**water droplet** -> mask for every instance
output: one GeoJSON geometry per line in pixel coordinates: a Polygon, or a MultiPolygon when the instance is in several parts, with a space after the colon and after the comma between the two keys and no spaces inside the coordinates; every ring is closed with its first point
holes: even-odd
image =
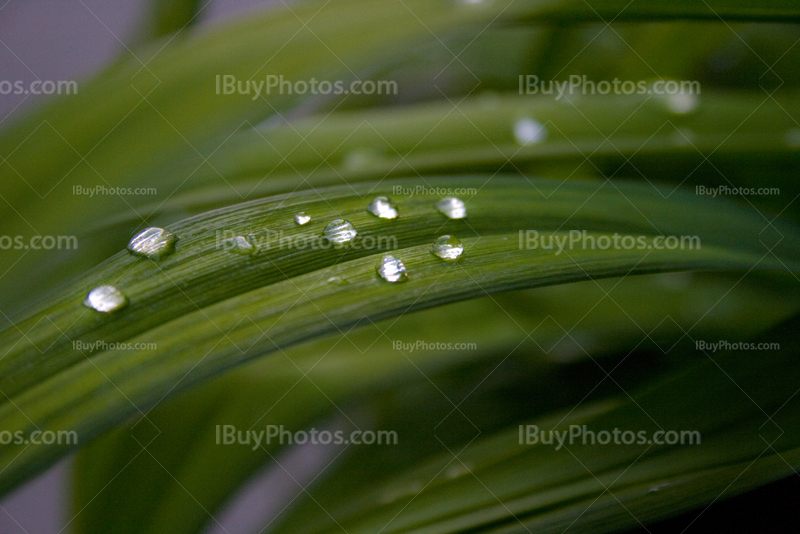
{"type": "Polygon", "coordinates": [[[651,486],[649,490],[648,489],[648,493],[652,493],[660,491],[660,489],[667,487],[670,485],[668,482],[664,482],[666,483],[663,483],[651,486]]]}
{"type": "Polygon", "coordinates": [[[327,283],[340,286],[343,286],[348,284],[348,282],[338,276],[333,276],[327,279],[327,283]]]}
{"type": "Polygon", "coordinates": [[[666,105],[669,111],[676,114],[686,114],[690,113],[696,109],[699,103],[698,98],[695,93],[683,92],[667,95],[666,101],[666,105]]]}
{"type": "Polygon", "coordinates": [[[85,306],[93,309],[99,312],[108,313],[118,310],[127,306],[129,302],[126,296],[114,287],[108,285],[104,285],[96,288],[91,291],[84,302],[85,306]]]}
{"type": "Polygon", "coordinates": [[[514,126],[514,133],[517,143],[524,146],[525,145],[538,143],[543,141],[547,138],[548,134],[546,127],[534,119],[526,118],[517,120],[514,126]]]}
{"type": "Polygon", "coordinates": [[[400,260],[395,258],[391,255],[385,255],[382,260],[377,269],[378,274],[384,279],[389,282],[402,282],[407,280],[407,272],[404,263],[400,260]]]}
{"type": "Polygon", "coordinates": [[[327,239],[332,243],[336,245],[343,245],[351,242],[357,237],[357,232],[353,226],[349,221],[342,219],[336,219],[328,224],[323,231],[323,238],[327,239]]]}
{"type": "Polygon", "coordinates": [[[451,219],[462,219],[467,217],[467,211],[463,201],[454,197],[446,197],[437,202],[436,206],[437,210],[444,214],[446,216],[451,219]]]}
{"type": "Polygon", "coordinates": [[[249,239],[242,236],[237,236],[227,240],[225,249],[231,252],[242,255],[251,255],[258,249],[249,239]]]}
{"type": "Polygon", "coordinates": [[[307,215],[303,212],[300,212],[295,215],[294,219],[296,223],[297,224],[301,226],[306,224],[310,222],[311,218],[311,217],[307,215]]]}
{"type": "Polygon", "coordinates": [[[384,196],[378,196],[367,206],[367,210],[374,215],[380,218],[387,219],[394,219],[398,217],[397,207],[394,201],[384,196]]]}
{"type": "Polygon", "coordinates": [[[449,235],[444,235],[438,238],[437,238],[432,247],[432,253],[442,259],[450,261],[456,260],[463,252],[464,248],[462,242],[457,237],[449,235]]]}
{"type": "Polygon", "coordinates": [[[148,228],[137,235],[131,240],[128,246],[128,250],[132,253],[138,255],[145,256],[153,260],[157,260],[174,252],[176,242],[178,241],[178,237],[167,230],[160,228],[148,228]]]}

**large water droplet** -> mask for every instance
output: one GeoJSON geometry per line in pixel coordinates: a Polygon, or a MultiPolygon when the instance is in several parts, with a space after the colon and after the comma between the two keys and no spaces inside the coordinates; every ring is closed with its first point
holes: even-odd
{"type": "Polygon", "coordinates": [[[391,255],[385,255],[382,259],[377,269],[378,274],[384,279],[389,282],[402,282],[407,280],[407,272],[404,263],[400,260],[395,258],[391,255]]]}
{"type": "Polygon", "coordinates": [[[690,113],[696,109],[699,103],[697,95],[693,93],[685,92],[680,92],[673,94],[667,95],[666,101],[666,105],[669,111],[676,114],[686,114],[690,113]]]}
{"type": "Polygon", "coordinates": [[[300,212],[295,215],[294,219],[296,223],[297,224],[302,226],[310,222],[311,218],[311,217],[307,215],[303,212],[300,212]]]}
{"type": "Polygon", "coordinates": [[[328,224],[323,231],[323,238],[327,239],[332,243],[336,245],[343,245],[351,242],[357,237],[357,232],[353,226],[349,221],[342,219],[336,219],[328,224]]]}
{"type": "Polygon", "coordinates": [[[464,248],[462,242],[457,237],[449,235],[444,235],[438,238],[437,238],[432,247],[432,253],[442,259],[449,261],[455,261],[463,252],[464,248]]]}
{"type": "Polygon", "coordinates": [[[174,234],[165,229],[152,227],[145,230],[134,237],[130,242],[127,249],[133,254],[145,256],[153,260],[157,260],[174,252],[176,242],[178,241],[178,237],[174,234]]]}
{"type": "Polygon", "coordinates": [[[437,202],[436,209],[446,216],[451,219],[462,219],[467,217],[467,211],[463,201],[454,197],[446,197],[437,202]]]}
{"type": "Polygon", "coordinates": [[[241,255],[251,255],[257,251],[257,247],[251,242],[251,240],[242,236],[236,236],[226,241],[226,250],[241,255]]]}
{"type": "Polygon", "coordinates": [[[114,287],[108,285],[104,285],[91,290],[83,304],[87,307],[91,308],[99,312],[108,313],[118,310],[127,306],[129,302],[126,296],[114,287]]]}
{"type": "Polygon", "coordinates": [[[380,218],[387,219],[394,219],[398,217],[398,212],[396,204],[390,198],[383,196],[376,197],[367,207],[367,210],[374,215],[380,218]]]}
{"type": "Polygon", "coordinates": [[[517,143],[524,146],[525,145],[538,143],[543,141],[547,138],[548,132],[545,126],[533,119],[527,118],[517,120],[514,126],[514,133],[517,143]]]}

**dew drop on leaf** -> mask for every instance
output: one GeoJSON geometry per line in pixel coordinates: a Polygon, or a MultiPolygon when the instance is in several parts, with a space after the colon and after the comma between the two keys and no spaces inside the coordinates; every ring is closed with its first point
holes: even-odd
{"type": "Polygon", "coordinates": [[[446,197],[437,202],[436,209],[446,216],[451,219],[462,219],[467,217],[467,211],[463,201],[454,197],[446,197]]]}
{"type": "Polygon", "coordinates": [[[113,286],[107,285],[103,285],[91,290],[83,304],[87,307],[91,308],[99,312],[108,313],[118,310],[127,306],[129,302],[126,296],[113,286]]]}
{"type": "Polygon", "coordinates": [[[225,249],[230,252],[242,255],[251,255],[258,249],[251,241],[242,236],[237,236],[227,240],[225,249]]]}
{"type": "Polygon", "coordinates": [[[295,215],[294,219],[296,224],[301,226],[306,224],[310,222],[311,218],[311,217],[307,215],[303,212],[300,212],[295,215]]]}
{"type": "Polygon", "coordinates": [[[380,218],[387,219],[394,219],[398,217],[398,212],[396,204],[390,198],[383,196],[378,196],[367,206],[367,210],[374,215],[380,218]]]}
{"type": "Polygon", "coordinates": [[[327,239],[334,244],[341,245],[349,243],[355,239],[358,233],[349,221],[342,219],[336,219],[328,224],[323,231],[323,237],[327,239]]]}
{"type": "Polygon", "coordinates": [[[443,260],[452,261],[457,259],[463,252],[464,248],[462,242],[457,237],[449,235],[444,235],[436,239],[431,249],[432,253],[443,260]]]}
{"type": "Polygon", "coordinates": [[[152,227],[142,231],[131,240],[128,246],[128,250],[135,255],[145,256],[153,260],[157,260],[174,252],[178,237],[174,234],[165,229],[152,227]]]}
{"type": "Polygon", "coordinates": [[[405,265],[401,260],[396,258],[391,255],[385,255],[378,266],[377,271],[380,276],[385,280],[392,283],[399,282],[407,281],[407,273],[405,265]]]}

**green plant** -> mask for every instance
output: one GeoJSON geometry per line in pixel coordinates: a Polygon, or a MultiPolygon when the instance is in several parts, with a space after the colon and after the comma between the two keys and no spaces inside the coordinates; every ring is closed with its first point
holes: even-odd
{"type": "MultiPolygon", "coordinates": [[[[285,445],[219,446],[221,425],[250,430],[268,422],[297,431],[324,424],[393,429],[400,438],[396,447],[345,447],[279,519],[285,532],[613,532],[672,516],[793,474],[800,460],[796,360],[800,234],[795,177],[798,137],[797,6],[790,2],[614,2],[308,0],[212,29],[192,29],[198,2],[161,2],[139,45],[71,96],[53,102],[0,133],[0,207],[8,235],[76,235],[80,249],[0,254],[5,327],[0,334],[0,418],[4,432],[73,431],[81,438],[75,477],[75,532],[198,532],[211,523],[238,488],[266,465],[281,465],[285,445]],[[224,76],[253,81],[270,75],[296,80],[396,79],[401,91],[393,95],[218,94],[224,76]],[[532,425],[541,430],[580,428],[699,432],[703,443],[687,448],[652,443],[554,447],[520,443],[532,425]],[[531,72],[541,81],[579,74],[594,80],[701,80],[703,93],[519,95],[531,72]],[[154,259],[122,251],[133,235],[147,227],[165,227],[179,238],[174,252],[154,259]],[[90,291],[105,284],[120,288],[130,303],[114,313],[99,313],[81,304],[90,291]],[[351,221],[362,241],[346,247],[310,246],[335,218],[351,221]],[[408,281],[388,284],[375,273],[387,252],[363,244],[387,242],[407,267],[408,281]],[[157,198],[75,196],[74,186],[158,189],[157,198]],[[431,243],[442,234],[460,237],[465,253],[452,263],[431,254],[431,243]],[[449,218],[436,207],[443,195],[463,189],[467,218],[449,218]],[[697,190],[717,186],[774,190],[781,194],[711,198],[697,190]],[[695,342],[714,339],[767,345],[765,352],[707,349],[695,342]],[[365,208],[377,196],[394,197],[400,216],[378,219],[365,208]],[[584,246],[618,239],[629,236],[637,246],[584,246]],[[688,246],[658,247],[660,237],[685,238],[688,246]],[[424,353],[403,348],[416,340],[437,342],[424,353]],[[454,351],[440,348],[467,341],[477,348],[454,351]],[[241,237],[245,254],[230,251],[233,237],[241,237]],[[299,211],[312,217],[307,225],[294,222],[299,211]],[[544,237],[562,245],[545,249],[544,237]]],[[[74,442],[40,446],[14,442],[0,448],[0,488],[7,492],[76,448],[74,442]]]]}

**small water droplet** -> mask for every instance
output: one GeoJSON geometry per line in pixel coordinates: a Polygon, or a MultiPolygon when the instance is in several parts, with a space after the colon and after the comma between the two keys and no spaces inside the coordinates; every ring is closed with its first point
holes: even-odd
{"type": "Polygon", "coordinates": [[[463,201],[454,197],[446,197],[437,202],[436,209],[446,216],[451,219],[462,219],[467,217],[467,210],[463,201]]]}
{"type": "Polygon", "coordinates": [[[129,302],[126,296],[114,287],[107,285],[103,285],[91,290],[83,304],[87,307],[91,308],[99,312],[108,313],[118,310],[127,306],[129,302]]]}
{"type": "Polygon", "coordinates": [[[349,221],[342,219],[337,219],[331,222],[323,229],[323,238],[327,239],[332,243],[336,245],[344,245],[353,241],[358,234],[353,225],[349,221]]]}
{"type": "Polygon", "coordinates": [[[457,237],[449,235],[444,235],[438,238],[437,238],[432,247],[432,253],[438,257],[445,260],[450,261],[456,260],[463,252],[464,248],[462,242],[457,237]]]}
{"type": "Polygon", "coordinates": [[[514,133],[517,143],[521,145],[535,144],[543,141],[547,138],[548,134],[547,128],[536,120],[527,118],[517,120],[514,126],[514,133]]]}
{"type": "Polygon", "coordinates": [[[341,286],[346,285],[349,283],[347,281],[343,279],[338,276],[333,276],[327,279],[327,283],[341,286]]]}
{"type": "Polygon", "coordinates": [[[295,215],[294,219],[296,223],[297,224],[301,226],[306,224],[310,222],[311,218],[311,217],[307,215],[303,212],[300,212],[295,215]]]}
{"type": "Polygon", "coordinates": [[[131,253],[138,255],[145,256],[153,260],[157,260],[174,252],[176,242],[178,241],[178,237],[174,234],[165,229],[152,227],[142,231],[129,242],[128,249],[131,253]]]}
{"type": "Polygon", "coordinates": [[[236,236],[226,241],[226,249],[230,252],[242,255],[251,255],[258,249],[251,241],[251,240],[242,236],[236,236]]]}
{"type": "Polygon", "coordinates": [[[697,95],[693,93],[685,92],[680,92],[673,94],[667,95],[666,101],[666,105],[669,111],[676,114],[686,114],[690,113],[696,109],[699,103],[697,95]]]}
{"type": "Polygon", "coordinates": [[[660,489],[667,487],[671,484],[666,482],[664,483],[659,484],[652,486],[648,491],[648,493],[652,493],[660,491],[660,489]]]}
{"type": "Polygon", "coordinates": [[[377,269],[378,274],[387,281],[392,283],[397,282],[402,282],[407,280],[407,273],[405,265],[401,260],[397,259],[391,255],[385,255],[382,259],[377,269]]]}
{"type": "Polygon", "coordinates": [[[378,196],[367,206],[367,210],[374,215],[380,218],[387,219],[394,219],[398,217],[398,212],[396,204],[390,198],[383,196],[378,196]]]}

